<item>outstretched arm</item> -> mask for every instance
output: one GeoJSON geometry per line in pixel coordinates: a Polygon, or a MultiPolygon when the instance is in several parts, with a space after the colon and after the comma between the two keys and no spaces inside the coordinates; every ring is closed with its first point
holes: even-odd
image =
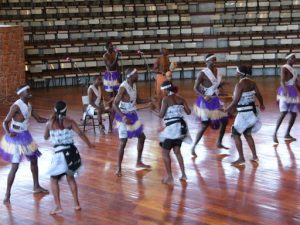
{"type": "Polygon", "coordinates": [[[122,121],[127,124],[130,124],[131,122],[121,111],[119,107],[119,104],[125,94],[125,89],[124,87],[120,87],[118,92],[114,100],[113,105],[114,110],[115,108],[116,113],[117,113],[122,117],[122,121]]]}
{"type": "Polygon", "coordinates": [[[32,115],[37,122],[40,123],[45,123],[49,120],[45,118],[38,115],[36,111],[33,109],[32,110],[32,115]]]}
{"type": "Polygon", "coordinates": [[[110,64],[110,61],[107,56],[108,55],[104,55],[104,62],[106,66],[106,68],[110,70],[110,68],[115,67],[117,64],[119,55],[120,54],[116,53],[115,58],[110,64]]]}
{"type": "Polygon", "coordinates": [[[82,140],[91,148],[94,146],[92,145],[87,137],[83,131],[81,131],[75,121],[71,120],[71,124],[72,128],[73,129],[75,133],[77,133],[82,140]]]}

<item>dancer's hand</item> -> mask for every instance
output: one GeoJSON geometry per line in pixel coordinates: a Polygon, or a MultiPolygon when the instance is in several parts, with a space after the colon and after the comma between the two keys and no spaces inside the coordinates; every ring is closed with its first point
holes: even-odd
{"type": "Polygon", "coordinates": [[[204,96],[204,100],[209,102],[210,100],[211,102],[211,96],[204,96]]]}
{"type": "Polygon", "coordinates": [[[125,116],[123,116],[122,119],[122,121],[126,124],[130,125],[131,123],[131,121],[125,116]]]}
{"type": "Polygon", "coordinates": [[[18,135],[17,134],[16,132],[10,132],[9,135],[10,137],[14,137],[18,135]]]}

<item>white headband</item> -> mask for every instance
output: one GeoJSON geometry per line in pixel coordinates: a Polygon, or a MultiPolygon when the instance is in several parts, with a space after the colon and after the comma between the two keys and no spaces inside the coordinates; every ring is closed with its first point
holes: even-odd
{"type": "Polygon", "coordinates": [[[215,55],[212,55],[208,57],[205,59],[206,62],[213,58],[217,58],[216,57],[215,55]]]}
{"type": "Polygon", "coordinates": [[[238,67],[237,66],[236,71],[237,73],[241,73],[239,74],[246,76],[244,75],[248,75],[247,74],[240,71],[238,67]]]}
{"type": "MultiPolygon", "coordinates": [[[[64,109],[60,110],[60,113],[64,113],[67,109],[67,105],[64,109]]],[[[54,111],[57,112],[57,110],[58,109],[54,108],[54,111]]]]}
{"type": "Polygon", "coordinates": [[[287,60],[291,57],[296,55],[295,54],[295,53],[291,53],[284,58],[287,60]]]}
{"type": "Polygon", "coordinates": [[[134,70],[130,73],[126,75],[127,78],[131,77],[133,75],[137,72],[137,69],[135,67],[134,70]]]}
{"type": "Polygon", "coordinates": [[[30,89],[30,87],[31,86],[27,85],[25,86],[16,92],[17,94],[18,95],[19,95],[23,92],[28,89],[30,89]]]}
{"type": "Polygon", "coordinates": [[[164,90],[169,88],[173,86],[170,84],[169,85],[163,86],[162,85],[161,90],[164,90]]]}

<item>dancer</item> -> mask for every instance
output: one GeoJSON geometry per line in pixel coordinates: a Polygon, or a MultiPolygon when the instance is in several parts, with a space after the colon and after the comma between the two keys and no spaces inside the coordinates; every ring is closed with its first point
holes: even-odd
{"type": "Polygon", "coordinates": [[[118,61],[121,54],[118,50],[114,48],[113,44],[110,41],[106,43],[106,52],[103,56],[104,62],[106,66],[106,71],[104,75],[104,87],[105,91],[109,93],[110,97],[114,97],[118,91],[121,78],[121,73],[120,75],[118,61]]]}
{"type": "Polygon", "coordinates": [[[183,139],[188,135],[187,125],[183,118],[183,110],[190,116],[191,111],[186,102],[183,98],[175,94],[174,91],[175,90],[173,85],[170,81],[166,81],[162,83],[161,88],[166,94],[162,101],[162,106],[159,115],[160,118],[164,118],[164,121],[166,126],[160,134],[160,144],[163,149],[163,156],[165,167],[167,172],[167,176],[161,181],[169,185],[173,185],[174,181],[172,173],[171,166],[170,150],[173,149],[179,164],[181,171],[182,175],[180,180],[186,180],[187,178],[185,172],[184,164],[180,149],[183,139]]]}
{"type": "Polygon", "coordinates": [[[278,144],[277,133],[280,126],[287,113],[291,113],[291,117],[285,135],[284,139],[293,141],[297,140],[289,134],[293,126],[297,116],[297,111],[300,111],[300,106],[299,95],[297,89],[300,91],[300,86],[297,77],[297,71],[292,67],[296,61],[296,57],[294,53],[290,53],[284,58],[287,60],[286,64],[282,66],[281,73],[281,85],[277,93],[277,99],[279,102],[279,109],[280,113],[281,113],[276,125],[275,131],[273,135],[273,139],[274,143],[278,144]]]}
{"type": "Polygon", "coordinates": [[[217,74],[216,61],[216,56],[213,54],[208,54],[206,57],[206,63],[207,67],[201,71],[197,77],[194,87],[195,92],[199,95],[198,99],[197,99],[195,108],[196,114],[201,120],[201,128],[197,134],[195,142],[191,150],[192,155],[196,158],[195,147],[199,141],[210,124],[213,129],[218,129],[220,126],[220,130],[219,137],[217,143],[217,147],[222,148],[226,148],[222,143],[222,141],[228,121],[228,118],[227,114],[221,111],[222,106],[218,96],[219,88],[223,83],[221,82],[222,76],[219,74],[217,74]]]}
{"type": "Polygon", "coordinates": [[[122,176],[121,166],[123,158],[124,152],[128,138],[138,137],[138,142],[137,149],[138,153],[136,167],[148,169],[151,167],[142,162],[142,154],[144,146],[144,142],[146,137],[143,131],[143,126],[138,117],[136,110],[136,103],[142,103],[140,104],[151,102],[148,100],[143,100],[139,98],[137,94],[136,83],[138,80],[138,73],[137,69],[127,69],[126,74],[127,79],[122,83],[115,99],[113,105],[116,112],[116,118],[119,134],[120,143],[118,161],[118,168],[116,174],[118,176],[122,176]]]}
{"type": "Polygon", "coordinates": [[[75,210],[81,210],[80,204],[78,198],[78,192],[77,185],[75,180],[74,175],[81,167],[81,161],[79,153],[77,149],[74,145],[73,132],[77,133],[79,136],[90,148],[93,147],[89,140],[81,130],[80,130],[75,121],[67,117],[66,118],[67,107],[66,103],[62,101],[58,101],[55,106],[53,115],[47,124],[44,136],[46,140],[50,139],[54,147],[54,153],[49,171],[51,178],[51,188],[54,199],[55,205],[54,209],[49,213],[52,215],[62,213],[63,210],[61,206],[60,197],[59,181],[62,176],[66,175],[67,180],[74,199],[75,210]]]}
{"type": "MultiPolygon", "coordinates": [[[[104,113],[108,113],[109,115],[109,127],[108,132],[111,133],[112,131],[112,126],[111,109],[109,108],[105,108],[104,103],[104,97],[102,96],[102,92],[101,87],[104,85],[100,76],[96,76],[95,75],[93,84],[89,86],[88,90],[89,104],[87,107],[86,111],[87,115],[93,116],[96,114],[99,122],[99,126],[100,128],[101,134],[105,134],[105,126],[103,125],[102,118],[102,114],[104,113]]],[[[111,105],[113,100],[111,98],[111,100],[106,103],[106,104],[111,105]]]]}
{"type": "Polygon", "coordinates": [[[260,109],[263,110],[265,109],[262,96],[255,82],[248,77],[252,74],[252,70],[248,67],[243,65],[237,68],[237,74],[240,78],[240,81],[236,84],[234,92],[233,100],[230,104],[225,111],[232,112],[235,107],[237,110],[237,115],[234,122],[232,129],[232,135],[237,149],[239,154],[239,158],[235,161],[231,163],[234,166],[245,166],[245,160],[243,152],[242,142],[240,136],[243,134],[252,152],[253,158],[250,160],[253,162],[258,163],[258,158],[256,152],[255,144],[252,136],[252,132],[257,132],[261,127],[261,123],[259,119],[258,114],[255,103],[255,96],[258,100],[260,105],[260,109]]]}
{"type": "Polygon", "coordinates": [[[6,134],[4,136],[1,141],[0,154],[4,160],[12,163],[11,169],[8,176],[7,181],[7,187],[5,197],[3,201],[4,204],[10,203],[11,190],[15,177],[17,171],[22,158],[24,155],[31,163],[31,170],[33,178],[33,193],[48,193],[48,191],[40,186],[38,176],[38,158],[41,154],[29,131],[28,132],[29,119],[32,115],[35,120],[40,123],[46,123],[47,119],[40,117],[32,107],[29,101],[31,99],[32,95],[30,91],[30,87],[27,85],[23,85],[18,87],[16,92],[19,98],[11,107],[3,123],[3,127],[6,134]]]}

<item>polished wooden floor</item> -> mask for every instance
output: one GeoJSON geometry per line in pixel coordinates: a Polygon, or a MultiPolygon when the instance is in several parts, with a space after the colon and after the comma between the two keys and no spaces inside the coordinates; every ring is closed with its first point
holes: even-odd
{"type": "MultiPolygon", "coordinates": [[[[248,161],[251,157],[248,146],[244,145],[247,161],[245,169],[238,169],[230,165],[231,160],[236,159],[237,155],[230,137],[230,124],[227,128],[224,140],[224,144],[231,147],[229,156],[225,158],[218,156],[219,151],[215,146],[217,132],[209,129],[197,147],[198,158],[192,160],[190,154],[190,145],[183,144],[182,148],[188,179],[186,184],[181,183],[178,179],[180,175],[178,165],[172,153],[173,171],[176,180],[173,188],[160,183],[165,173],[157,136],[157,131],[160,126],[160,120],[147,109],[140,110],[139,114],[145,125],[145,131],[147,138],[144,151],[144,161],[152,166],[152,171],[139,171],[135,170],[136,150],[136,140],[129,140],[126,150],[123,165],[123,178],[115,177],[118,142],[117,132],[103,136],[98,134],[94,135],[92,130],[87,131],[88,137],[96,144],[96,149],[88,149],[80,140],[76,140],[84,162],[84,170],[77,179],[82,212],[74,212],[72,197],[65,179],[61,181],[61,199],[64,211],[60,216],[50,216],[49,212],[53,206],[52,195],[32,194],[32,180],[30,171],[29,162],[25,161],[21,164],[13,187],[10,207],[0,204],[0,225],[17,224],[21,225],[38,224],[79,224],[86,225],[109,224],[148,224],[184,224],[190,225],[194,224],[231,225],[236,224],[287,225],[300,224],[300,142],[285,143],[283,137],[287,124],[285,120],[278,134],[280,143],[277,147],[273,147],[272,136],[278,114],[277,105],[275,101],[275,95],[279,82],[279,78],[270,78],[255,78],[262,90],[265,101],[266,111],[262,113],[263,128],[254,136],[260,162],[259,166],[254,166],[248,161]]],[[[55,88],[48,90],[34,90],[32,102],[41,115],[49,117],[55,100],[65,100],[69,105],[69,114],[79,122],[81,115],[81,88],[55,88]]],[[[43,154],[39,161],[40,181],[44,187],[50,188],[50,180],[46,170],[50,164],[52,151],[50,143],[42,139],[44,124],[38,124],[33,120],[30,128],[43,154]]],[[[174,82],[180,87],[180,93],[187,98],[191,107],[196,97],[192,90],[193,80],[188,80],[174,82]]],[[[6,184],[6,180],[10,165],[0,160],[0,199],[3,200],[6,184]]],[[[192,137],[195,137],[199,124],[193,115],[187,117],[192,137]]],[[[298,118],[291,133],[300,141],[300,126],[298,118]]],[[[236,79],[231,78],[226,89],[228,93],[232,91],[236,79]]],[[[148,84],[140,83],[139,87],[143,87],[142,96],[148,96],[148,84]]],[[[1,107],[1,123],[7,111],[7,107],[1,107]]]]}

